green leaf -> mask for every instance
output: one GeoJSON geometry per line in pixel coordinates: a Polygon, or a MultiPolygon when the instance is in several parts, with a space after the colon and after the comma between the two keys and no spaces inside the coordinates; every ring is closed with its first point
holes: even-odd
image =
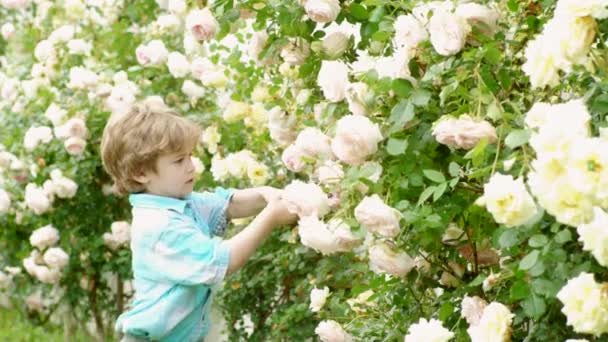
{"type": "Polygon", "coordinates": [[[389,118],[389,122],[393,123],[389,131],[389,134],[399,131],[403,130],[405,124],[409,122],[414,116],[414,106],[410,101],[406,100],[402,100],[394,107],[389,118]]]}
{"type": "Polygon", "coordinates": [[[429,186],[422,192],[420,196],[417,204],[418,206],[425,202],[435,191],[436,187],[434,186],[429,186]]]}
{"type": "Polygon", "coordinates": [[[459,85],[459,81],[454,81],[446,86],[442,89],[439,95],[440,102],[440,106],[444,107],[446,99],[457,89],[459,85]]]}
{"type": "Polygon", "coordinates": [[[505,229],[503,233],[500,236],[499,240],[499,244],[501,248],[507,248],[515,245],[519,242],[518,235],[517,231],[513,229],[505,229]]]}
{"type": "Polygon", "coordinates": [[[445,182],[445,178],[443,174],[440,172],[435,170],[429,169],[425,169],[427,170],[423,170],[423,172],[424,176],[433,181],[438,183],[442,183],[445,182]]]}
{"type": "Polygon", "coordinates": [[[406,140],[390,138],[387,143],[386,149],[389,154],[395,156],[403,154],[407,148],[408,144],[408,141],[406,140]]]}
{"type": "Polygon", "coordinates": [[[448,183],[440,183],[436,188],[436,189],[433,194],[433,201],[437,201],[445,192],[447,188],[448,183]]]}
{"type": "MultiPolygon", "coordinates": [[[[385,11],[384,6],[383,7],[381,3],[380,5],[373,5],[378,7],[374,8],[371,13],[369,20],[371,22],[380,22],[384,16],[385,15],[385,11]]],[[[366,2],[363,2],[368,5],[370,5],[366,2]]]]}
{"type": "Polygon", "coordinates": [[[545,313],[546,309],[546,305],[544,300],[540,297],[534,294],[527,299],[521,305],[524,310],[524,313],[529,317],[534,319],[538,319],[545,313]]]}
{"type": "Polygon", "coordinates": [[[394,79],[392,83],[392,88],[395,93],[401,97],[405,98],[409,97],[413,89],[413,85],[409,81],[402,79],[394,79]]]}
{"type": "Polygon", "coordinates": [[[546,236],[541,234],[538,234],[531,237],[528,242],[529,246],[534,248],[543,247],[549,242],[549,240],[546,236]]]}
{"type": "Polygon", "coordinates": [[[518,0],[508,0],[507,2],[507,6],[510,11],[513,12],[517,12],[519,7],[518,0]]]}
{"type": "Polygon", "coordinates": [[[608,94],[601,94],[594,99],[591,105],[591,111],[595,112],[599,114],[604,114],[608,113],[608,94]]]}
{"type": "Polygon", "coordinates": [[[352,3],[350,6],[350,14],[356,19],[360,21],[363,21],[369,18],[369,14],[367,10],[363,5],[356,3],[352,3]]]}
{"type": "Polygon", "coordinates": [[[528,254],[521,260],[519,264],[519,268],[523,270],[528,270],[532,268],[537,262],[540,254],[540,250],[534,250],[528,254]]]}
{"type": "Polygon", "coordinates": [[[497,48],[495,43],[491,43],[491,44],[486,45],[484,51],[484,61],[489,64],[495,65],[502,61],[502,57],[500,50],[497,48]]]}
{"type": "Polygon", "coordinates": [[[383,31],[379,30],[374,33],[371,38],[372,40],[380,42],[383,42],[391,38],[392,34],[392,33],[385,31],[383,31]]]}
{"type": "Polygon", "coordinates": [[[439,310],[438,317],[441,321],[443,321],[447,320],[454,311],[455,308],[454,305],[448,302],[445,302],[441,307],[439,310]]]}
{"type": "Polygon", "coordinates": [[[513,149],[522,145],[526,144],[529,140],[531,136],[531,132],[527,130],[523,130],[519,129],[521,130],[514,130],[509,133],[505,139],[505,143],[509,148],[513,149]]]}
{"type": "Polygon", "coordinates": [[[448,169],[450,176],[455,177],[459,176],[460,174],[460,166],[455,162],[450,162],[448,169]]]}
{"type": "Polygon", "coordinates": [[[474,148],[465,154],[464,158],[467,159],[471,159],[473,163],[473,166],[477,167],[480,166],[483,161],[483,159],[485,155],[486,149],[487,144],[488,146],[488,139],[486,138],[482,138],[477,144],[474,148]]]}
{"type": "Polygon", "coordinates": [[[484,83],[492,93],[496,94],[500,89],[500,88],[492,73],[490,69],[487,65],[485,65],[481,67],[480,71],[480,75],[484,83]]]}
{"type": "Polygon", "coordinates": [[[510,289],[510,299],[514,301],[517,301],[528,297],[530,293],[530,289],[527,283],[521,280],[517,280],[519,281],[514,282],[510,289]]]}
{"type": "Polygon", "coordinates": [[[502,112],[502,110],[496,101],[497,100],[493,100],[488,106],[486,113],[487,117],[493,120],[498,120],[502,119],[503,110],[502,112]]]}
{"type": "Polygon", "coordinates": [[[532,280],[532,287],[535,293],[542,295],[547,298],[554,298],[561,288],[562,284],[558,281],[552,281],[545,279],[540,278],[532,280]]]}
{"type": "Polygon", "coordinates": [[[429,91],[422,89],[416,89],[412,95],[412,99],[411,97],[412,103],[416,106],[423,107],[427,105],[431,97],[431,93],[429,91]]]}
{"type": "Polygon", "coordinates": [[[564,229],[555,235],[554,239],[555,241],[556,242],[561,245],[572,240],[572,235],[570,231],[566,228],[567,229],[564,229]]]}

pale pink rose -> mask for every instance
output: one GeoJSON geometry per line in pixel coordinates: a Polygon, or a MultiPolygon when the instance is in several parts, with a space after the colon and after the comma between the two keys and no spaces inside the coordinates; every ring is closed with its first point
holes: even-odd
{"type": "Polygon", "coordinates": [[[399,277],[405,276],[415,265],[414,259],[412,259],[406,252],[394,252],[386,243],[380,243],[369,248],[370,269],[377,273],[387,273],[399,277]]]}
{"type": "Polygon", "coordinates": [[[351,83],[347,86],[346,91],[346,98],[348,103],[349,109],[354,115],[366,115],[370,110],[368,103],[368,98],[371,92],[369,88],[366,83],[360,82],[351,83]]]}
{"type": "Polygon", "coordinates": [[[54,268],[50,268],[46,266],[38,266],[36,269],[35,274],[36,272],[35,277],[40,281],[47,284],[54,284],[58,283],[61,277],[61,273],[59,269],[54,268]]]}
{"type": "Polygon", "coordinates": [[[63,125],[55,128],[55,135],[59,138],[65,139],[71,137],[78,137],[84,139],[88,136],[88,130],[85,123],[83,119],[79,118],[72,118],[63,125]]]}
{"type": "Polygon", "coordinates": [[[307,41],[302,38],[294,38],[289,41],[282,49],[280,54],[283,59],[287,63],[291,65],[299,65],[303,64],[310,53],[310,45],[307,41]]]}
{"type": "Polygon", "coordinates": [[[355,217],[360,224],[369,231],[385,237],[394,237],[399,233],[400,229],[399,220],[400,222],[401,214],[397,210],[385,204],[377,194],[365,197],[354,210],[355,217]]]}
{"type": "Polygon", "coordinates": [[[328,160],[317,169],[315,174],[319,182],[319,183],[328,185],[329,184],[334,184],[339,183],[344,176],[344,172],[342,166],[337,162],[332,161],[328,160]]]}
{"type": "Polygon", "coordinates": [[[208,8],[205,8],[201,10],[192,10],[186,18],[186,27],[197,40],[208,40],[212,39],[215,35],[217,31],[219,24],[213,15],[208,8]]]}
{"type": "Polygon", "coordinates": [[[326,320],[319,323],[315,330],[315,332],[319,337],[322,342],[352,342],[353,340],[351,336],[340,326],[340,324],[332,320],[326,320]]]}
{"type": "Polygon", "coordinates": [[[434,13],[430,20],[429,26],[430,40],[437,53],[444,56],[450,56],[459,53],[465,45],[467,36],[472,29],[465,19],[451,12],[442,10],[434,11],[434,13]]]}
{"type": "MultiPolygon", "coordinates": [[[[51,185],[51,190],[53,195],[56,195],[60,198],[70,198],[74,197],[77,191],[78,187],[77,183],[70,179],[62,175],[60,170],[55,169],[51,173],[52,184],[51,185]]],[[[45,190],[46,192],[46,185],[45,190]]]]}
{"type": "Polygon", "coordinates": [[[153,40],[144,45],[144,44],[137,47],[136,52],[136,57],[139,63],[144,66],[153,65],[159,65],[164,64],[167,60],[169,53],[164,44],[161,40],[153,40]]]}
{"type": "Polygon", "coordinates": [[[64,146],[67,152],[72,155],[81,155],[84,151],[86,146],[86,142],[85,140],[78,137],[71,137],[67,139],[66,139],[64,143],[64,146]]]}
{"type": "Polygon", "coordinates": [[[311,158],[311,156],[305,153],[302,149],[295,145],[290,145],[283,151],[282,156],[282,161],[287,169],[294,172],[301,172],[306,165],[306,163],[302,158],[311,158]]]}
{"type": "Polygon", "coordinates": [[[331,102],[338,102],[343,100],[346,96],[346,90],[349,84],[348,75],[348,66],[342,62],[338,61],[323,61],[317,77],[317,83],[321,89],[325,98],[331,102]]]}
{"type": "Polygon", "coordinates": [[[15,28],[13,24],[11,23],[4,23],[0,29],[0,30],[2,37],[6,40],[10,39],[14,34],[15,32],[15,28]]]}
{"type": "Polygon", "coordinates": [[[45,308],[44,302],[39,291],[34,294],[32,294],[25,298],[25,302],[26,306],[29,311],[42,312],[45,308]]]}
{"type": "Polygon", "coordinates": [[[59,247],[52,247],[45,252],[43,257],[44,261],[49,267],[59,269],[63,268],[67,265],[69,261],[69,257],[67,253],[63,249],[59,247]]]}
{"type": "Polygon", "coordinates": [[[307,0],[304,6],[306,12],[309,17],[314,21],[318,23],[328,23],[334,21],[340,12],[340,2],[337,0],[307,0]]]}
{"type": "Polygon", "coordinates": [[[339,120],[337,124],[335,136],[331,144],[333,153],[342,161],[351,165],[361,165],[370,156],[376,152],[378,143],[383,139],[378,125],[371,122],[366,116],[347,115],[339,120]]]}
{"type": "Polygon", "coordinates": [[[489,143],[495,143],[497,140],[496,130],[490,123],[484,120],[476,120],[467,115],[463,115],[458,118],[447,116],[440,119],[434,126],[432,130],[432,134],[439,143],[457,148],[466,149],[473,149],[481,139],[486,138],[489,143]]]}
{"type": "Polygon", "coordinates": [[[331,139],[317,128],[309,127],[301,131],[295,141],[295,145],[302,150],[305,154],[319,158],[326,159],[330,159],[334,156],[331,150],[331,139]]]}
{"type": "Polygon", "coordinates": [[[42,188],[31,183],[27,185],[25,191],[25,202],[27,207],[31,209],[34,213],[39,215],[49,210],[51,205],[51,202],[46,193],[42,188]]]}
{"type": "Polygon", "coordinates": [[[470,25],[478,25],[482,33],[491,36],[496,32],[498,19],[500,18],[500,12],[495,8],[475,3],[470,2],[459,4],[456,8],[455,13],[461,17],[466,19],[470,25]]]}
{"type": "Polygon", "coordinates": [[[29,6],[31,1],[29,0],[1,0],[0,3],[2,6],[8,9],[13,9],[17,10],[19,9],[23,9],[29,6]]]}
{"type": "Polygon", "coordinates": [[[326,224],[315,216],[307,216],[300,219],[298,223],[298,233],[302,244],[315,250],[324,255],[330,255],[337,252],[339,246],[335,236],[328,228],[326,224]]]}
{"type": "Polygon", "coordinates": [[[129,223],[125,221],[117,221],[112,223],[111,228],[111,233],[104,233],[103,238],[105,243],[110,249],[115,250],[119,248],[124,246],[128,246],[130,241],[131,227],[129,223]]]}
{"type": "Polygon", "coordinates": [[[301,217],[315,215],[321,218],[329,212],[329,202],[328,197],[318,185],[311,183],[305,183],[299,180],[295,180],[284,188],[282,200],[283,198],[289,211],[301,217]]]}
{"type": "Polygon", "coordinates": [[[477,296],[470,297],[466,296],[462,299],[461,308],[461,317],[465,318],[465,319],[469,325],[477,325],[482,317],[484,309],[487,305],[486,301],[477,296]]]}
{"type": "Polygon", "coordinates": [[[395,34],[394,42],[395,41],[395,46],[412,48],[416,47],[419,43],[428,39],[428,34],[423,24],[412,14],[402,15],[397,17],[394,24],[395,34]]]}

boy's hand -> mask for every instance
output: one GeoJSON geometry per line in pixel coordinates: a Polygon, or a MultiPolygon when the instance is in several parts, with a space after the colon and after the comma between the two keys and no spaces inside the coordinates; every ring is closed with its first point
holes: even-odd
{"type": "Polygon", "coordinates": [[[267,204],[273,201],[278,200],[279,200],[283,191],[282,189],[278,189],[270,186],[263,186],[258,189],[258,191],[262,197],[263,197],[267,204]]]}
{"type": "Polygon", "coordinates": [[[297,215],[290,212],[285,204],[285,202],[279,199],[271,200],[263,211],[267,214],[275,225],[290,225],[296,223],[298,218],[297,215]]]}

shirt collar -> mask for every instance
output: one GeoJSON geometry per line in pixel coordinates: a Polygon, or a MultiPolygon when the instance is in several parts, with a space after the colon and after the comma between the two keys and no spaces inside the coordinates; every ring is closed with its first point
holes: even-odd
{"type": "Polygon", "coordinates": [[[188,203],[188,199],[190,198],[190,194],[184,197],[186,199],[179,199],[171,197],[147,194],[143,193],[136,194],[130,194],[129,199],[130,204],[134,207],[141,207],[152,208],[167,209],[174,210],[182,214],[183,214],[188,203]]]}

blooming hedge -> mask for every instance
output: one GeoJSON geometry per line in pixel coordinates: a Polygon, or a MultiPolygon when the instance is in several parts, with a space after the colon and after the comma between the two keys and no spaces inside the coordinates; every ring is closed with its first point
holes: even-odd
{"type": "MultiPolygon", "coordinates": [[[[124,198],[116,196],[99,160],[99,136],[110,114],[122,114],[138,99],[162,101],[200,123],[204,130],[194,156],[198,175],[197,188],[271,185],[285,189],[284,199],[299,219],[297,227],[278,229],[243,270],[228,279],[218,297],[231,340],[302,340],[313,336],[323,341],[405,341],[601,340],[608,331],[608,271],[608,133],[604,116],[608,111],[607,55],[608,4],[607,0],[483,1],[340,1],[336,0],[244,1],[0,0],[0,113],[3,125],[0,194],[0,288],[4,304],[21,309],[34,323],[80,324],[101,338],[109,338],[115,317],[130,301],[129,208],[124,198]]],[[[232,234],[248,221],[234,220],[232,234]]]]}

